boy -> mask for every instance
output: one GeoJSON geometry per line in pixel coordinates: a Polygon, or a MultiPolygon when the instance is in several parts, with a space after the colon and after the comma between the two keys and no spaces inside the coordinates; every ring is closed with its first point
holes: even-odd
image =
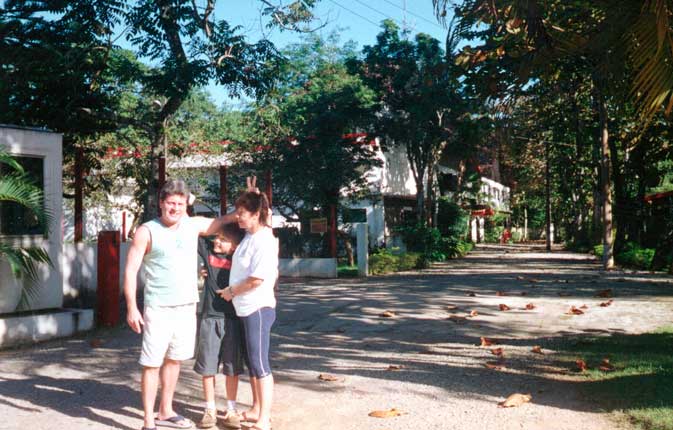
{"type": "Polygon", "coordinates": [[[197,425],[201,428],[216,427],[217,419],[215,400],[215,376],[218,372],[220,363],[222,363],[226,381],[227,410],[222,423],[226,428],[240,429],[240,420],[236,411],[236,400],[239,374],[243,373],[244,342],[240,322],[231,303],[222,299],[216,291],[228,285],[231,266],[231,256],[245,234],[236,224],[226,224],[214,239],[211,247],[203,238],[199,244],[199,256],[204,264],[205,276],[203,305],[200,324],[197,350],[194,370],[203,377],[203,391],[206,404],[203,417],[197,425]]]}

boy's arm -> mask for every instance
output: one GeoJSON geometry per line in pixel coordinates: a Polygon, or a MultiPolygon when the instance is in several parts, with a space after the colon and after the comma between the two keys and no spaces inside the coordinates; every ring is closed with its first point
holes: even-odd
{"type": "Polygon", "coordinates": [[[141,265],[144,256],[148,250],[151,238],[149,230],[141,225],[136,231],[127,255],[127,258],[124,277],[124,285],[123,289],[127,305],[127,322],[131,329],[137,333],[141,333],[144,322],[142,315],[137,306],[136,300],[137,280],[137,275],[141,265]]]}

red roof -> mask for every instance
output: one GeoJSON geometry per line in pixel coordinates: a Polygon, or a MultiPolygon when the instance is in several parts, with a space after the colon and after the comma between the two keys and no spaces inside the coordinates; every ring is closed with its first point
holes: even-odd
{"type": "Polygon", "coordinates": [[[644,201],[646,202],[650,202],[661,199],[671,196],[673,196],[673,190],[671,191],[664,192],[653,194],[651,194],[644,197],[644,201]]]}

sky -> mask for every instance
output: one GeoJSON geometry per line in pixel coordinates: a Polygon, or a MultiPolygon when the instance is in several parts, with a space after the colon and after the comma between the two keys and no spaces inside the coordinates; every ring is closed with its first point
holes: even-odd
{"type": "MultiPolygon", "coordinates": [[[[392,19],[402,28],[408,28],[412,35],[422,32],[426,33],[443,42],[447,32],[434,16],[432,0],[319,0],[314,10],[317,19],[314,29],[325,23],[325,26],[316,31],[320,34],[327,35],[336,30],[339,31],[342,44],[350,40],[356,42],[358,51],[366,45],[373,45],[376,41],[376,36],[381,30],[381,22],[385,19],[392,19]]],[[[219,0],[215,12],[215,19],[224,19],[233,25],[240,25],[243,33],[252,43],[266,36],[279,48],[300,41],[300,36],[297,32],[270,30],[265,27],[269,19],[261,16],[260,10],[263,3],[259,0],[219,0]]],[[[235,107],[241,103],[235,99],[231,100],[223,88],[211,84],[206,89],[219,107],[225,104],[235,107]]],[[[286,4],[292,0],[282,0],[286,4]]],[[[281,0],[271,0],[277,2],[281,0]]]]}

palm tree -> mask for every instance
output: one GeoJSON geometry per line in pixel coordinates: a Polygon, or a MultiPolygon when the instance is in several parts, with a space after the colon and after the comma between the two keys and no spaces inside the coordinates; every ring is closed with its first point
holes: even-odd
{"type": "MultiPolygon", "coordinates": [[[[49,216],[43,205],[43,194],[40,188],[34,185],[26,175],[22,166],[9,154],[0,149],[0,165],[8,166],[11,172],[0,176],[0,202],[13,202],[29,209],[37,218],[45,233],[47,228],[49,216]]],[[[42,247],[20,247],[0,236],[0,261],[6,261],[15,277],[24,281],[20,299],[16,309],[24,309],[28,307],[30,300],[35,298],[37,294],[38,280],[37,268],[40,263],[52,264],[48,254],[42,247]]]]}

